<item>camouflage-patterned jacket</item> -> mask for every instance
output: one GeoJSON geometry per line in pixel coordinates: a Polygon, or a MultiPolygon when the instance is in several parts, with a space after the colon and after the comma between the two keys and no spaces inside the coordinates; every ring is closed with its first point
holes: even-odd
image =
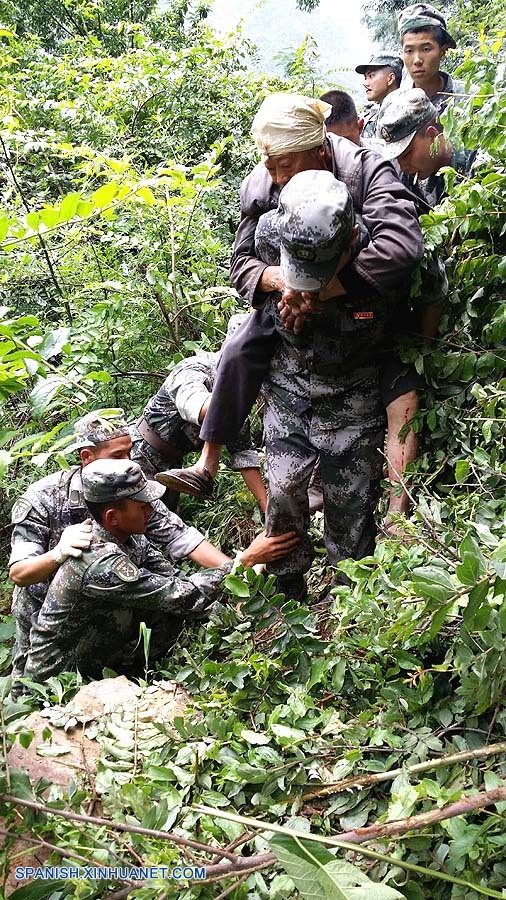
{"type": "MultiPolygon", "coordinates": [[[[197,355],[184,359],[177,364],[165,380],[161,388],[150,400],[144,409],[143,416],[147,423],[156,435],[180,453],[180,461],[186,453],[202,448],[203,443],[199,436],[200,431],[199,414],[203,405],[211,394],[216,376],[219,353],[200,351],[197,355]]],[[[228,446],[231,469],[260,468],[259,456],[252,446],[249,421],[248,419],[233,445],[228,446]]],[[[166,467],[168,462],[172,466],[177,465],[177,460],[173,455],[169,460],[147,443],[133,425],[131,429],[134,446],[131,458],[136,459],[144,453],[153,464],[153,468],[158,471],[166,467]]]]}
{"type": "Polygon", "coordinates": [[[81,558],[70,558],[61,567],[53,579],[37,619],[30,632],[30,648],[24,674],[31,679],[42,681],[53,674],[76,667],[84,673],[100,676],[103,666],[114,666],[128,642],[137,639],[138,622],[142,617],[149,623],[152,614],[159,613],[158,626],[162,628],[173,619],[201,618],[206,616],[210,607],[219,596],[224,577],[231,570],[233,562],[188,577],[181,576],[171,563],[142,535],[133,535],[124,545],[95,522],[91,549],[83,553],[81,558]]]}
{"type": "MultiPolygon", "coordinates": [[[[327,165],[336,177],[344,182],[350,191],[356,212],[362,215],[365,226],[371,237],[370,243],[340,272],[340,279],[345,289],[369,298],[372,291],[387,304],[391,303],[394,294],[405,287],[410,272],[423,255],[423,243],[415,209],[406,189],[399,181],[391,164],[370,150],[356,146],[346,139],[330,134],[326,137],[327,165]]],[[[231,281],[240,294],[255,307],[263,306],[268,295],[256,289],[266,265],[255,256],[255,231],[260,214],[277,207],[280,190],[273,182],[264,164],[260,162],[243,182],[241,188],[241,220],[236,236],[231,263],[231,281]]]]}
{"type": "Polygon", "coordinates": [[[364,122],[361,134],[361,139],[375,139],[376,135],[376,127],[377,119],[380,108],[380,104],[371,102],[366,104],[362,112],[362,115],[364,122]]]}
{"type": "MultiPolygon", "coordinates": [[[[31,485],[14,506],[12,512],[13,531],[11,541],[12,547],[9,566],[27,558],[44,554],[56,546],[64,529],[69,525],[81,523],[90,516],[84,500],[80,467],[76,466],[67,471],[59,471],[43,478],[31,485]]],[[[180,559],[188,555],[204,540],[204,536],[195,528],[187,526],[176,514],[169,512],[160,500],[153,504],[154,509],[146,534],[147,538],[165,554],[175,560],[180,559]]],[[[14,603],[19,602],[22,595],[28,594],[39,606],[47,590],[48,581],[22,588],[15,588],[14,603]]]]}
{"type": "MultiPolygon", "coordinates": [[[[445,180],[443,174],[435,174],[413,185],[413,176],[407,176],[407,179],[410,184],[412,190],[417,193],[433,208],[444,199],[446,193],[445,180]]],[[[460,147],[453,150],[450,166],[456,170],[460,175],[470,175],[474,162],[476,158],[476,151],[467,149],[460,147]]]]}

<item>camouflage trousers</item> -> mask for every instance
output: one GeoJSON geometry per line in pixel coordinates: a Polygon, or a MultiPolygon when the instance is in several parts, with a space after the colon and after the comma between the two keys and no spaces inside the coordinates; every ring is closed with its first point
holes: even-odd
{"type": "Polygon", "coordinates": [[[307,393],[309,401],[302,410],[302,404],[274,386],[267,389],[264,421],[267,471],[269,487],[266,527],[269,534],[280,534],[294,529],[301,539],[295,551],[267,569],[279,575],[305,573],[309,568],[315,555],[308,531],[310,518],[307,490],[316,459],[320,459],[324,504],[325,543],[330,564],[349,557],[358,559],[371,552],[374,546],[374,510],[378,499],[383,463],[380,451],[384,440],[384,414],[376,378],[347,387],[307,374],[307,393]]]}
{"type": "Polygon", "coordinates": [[[12,652],[12,679],[23,677],[30,645],[30,632],[33,621],[39,614],[44,597],[43,593],[40,599],[33,596],[26,588],[16,586],[13,596],[12,610],[15,621],[15,640],[12,652]]]}

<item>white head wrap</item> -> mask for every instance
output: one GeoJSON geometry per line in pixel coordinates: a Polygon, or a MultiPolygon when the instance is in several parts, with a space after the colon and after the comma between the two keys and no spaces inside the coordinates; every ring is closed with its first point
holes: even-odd
{"type": "Polygon", "coordinates": [[[270,95],[265,98],[253,121],[252,128],[253,137],[261,153],[264,163],[270,156],[279,156],[285,153],[306,151],[322,145],[326,135],[325,120],[331,112],[331,106],[325,102],[300,95],[277,92],[270,95]]]}

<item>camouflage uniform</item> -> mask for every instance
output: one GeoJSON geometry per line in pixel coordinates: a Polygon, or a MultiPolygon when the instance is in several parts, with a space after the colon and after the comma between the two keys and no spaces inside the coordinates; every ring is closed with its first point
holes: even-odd
{"type": "MultiPolygon", "coordinates": [[[[406,182],[416,195],[417,192],[431,207],[437,206],[446,195],[445,181],[444,176],[436,173],[423,180],[413,183],[413,176],[406,176],[406,182]]],[[[471,173],[474,162],[476,158],[476,151],[462,148],[454,148],[450,164],[459,174],[467,176],[471,173]]]]}
{"type": "MultiPolygon", "coordinates": [[[[371,550],[374,536],[373,512],[377,500],[382,469],[382,458],[378,448],[382,447],[384,435],[384,410],[379,392],[378,363],[384,344],[384,326],[389,311],[379,297],[360,295],[353,299],[349,291],[346,296],[321,303],[321,312],[307,318],[302,333],[297,336],[285,330],[274,301],[271,307],[280,341],[263,388],[265,403],[264,423],[269,497],[267,511],[267,531],[272,534],[294,529],[302,540],[296,551],[269,568],[279,575],[301,574],[309,568],[314,554],[308,533],[309,519],[307,488],[316,459],[320,458],[325,514],[325,540],[330,563],[349,557],[359,558],[371,550]]],[[[294,176],[281,194],[280,207],[284,216],[270,212],[261,217],[257,227],[256,250],[262,258],[275,252],[275,225],[289,216],[287,200],[289,188],[298,212],[297,181],[305,177],[303,194],[309,198],[312,179],[320,179],[327,174],[313,171],[294,176]]],[[[303,209],[292,230],[311,243],[312,232],[300,224],[306,216],[303,209]]],[[[318,255],[309,251],[301,265],[305,272],[319,269],[318,255]]],[[[317,180],[314,184],[316,201],[320,204],[317,180]]],[[[285,249],[281,239],[281,267],[285,249]]],[[[286,281],[290,271],[285,262],[286,281]]]]}
{"type": "Polygon", "coordinates": [[[59,672],[75,668],[91,677],[101,677],[104,665],[115,668],[125,663],[125,645],[137,639],[139,621],[144,620],[153,628],[158,650],[166,649],[177,632],[182,619],[204,618],[220,593],[223,578],[231,569],[232,563],[184,578],[172,565],[143,535],[133,535],[124,545],[95,522],[91,547],[80,558],[67,560],[55,575],[38,616],[31,629],[29,651],[23,675],[40,682],[59,672]]]}
{"type": "MultiPolygon", "coordinates": [[[[168,466],[175,467],[181,465],[185,454],[201,449],[203,442],[199,437],[200,431],[199,414],[202,407],[212,392],[220,353],[201,352],[178,363],[166,379],[157,394],[153,396],[144,409],[143,418],[151,430],[175,452],[169,456],[149,444],[142,436],[135,425],[131,429],[133,444],[131,456],[150,478],[168,466]]],[[[231,468],[236,471],[248,468],[260,468],[259,454],[252,447],[249,420],[243,427],[236,441],[228,446],[231,468]]]]}
{"type": "Polygon", "coordinates": [[[362,115],[363,117],[364,123],[361,134],[361,139],[364,143],[363,146],[368,146],[367,141],[375,138],[376,132],[376,127],[377,119],[380,108],[380,104],[371,102],[365,105],[362,115]]]}
{"type": "MultiPolygon", "coordinates": [[[[63,531],[67,526],[82,522],[90,516],[83,497],[81,467],[75,466],[69,470],[56,472],[34,483],[15,504],[12,511],[12,521],[14,525],[11,542],[12,548],[9,565],[47,552],[57,545],[63,531]]],[[[176,560],[187,556],[205,539],[197,529],[187,526],[176,514],[168,512],[163,502],[159,500],[154,503],[154,510],[146,535],[163,553],[176,560]]],[[[29,647],[29,637],[32,619],[39,611],[48,588],[48,581],[23,587],[15,587],[13,594],[13,612],[16,623],[16,639],[13,651],[13,676],[22,675],[29,647]]]]}
{"type": "MultiPolygon", "coordinates": [[[[385,51],[380,51],[371,57],[368,63],[362,64],[355,67],[355,71],[359,74],[366,75],[367,71],[385,67],[390,69],[396,75],[396,85],[400,84],[402,76],[403,64],[402,59],[385,51]]],[[[372,101],[365,104],[362,114],[364,124],[361,134],[364,146],[369,146],[368,141],[374,141],[376,134],[376,123],[381,104],[372,101]]],[[[374,143],[371,148],[374,149],[374,143]]]]}
{"type": "MultiPolygon", "coordinates": [[[[425,2],[421,2],[406,7],[398,13],[398,27],[401,40],[406,33],[415,31],[423,31],[438,28],[442,29],[444,43],[454,50],[457,46],[456,42],[447,30],[446,21],[442,13],[430,4],[425,2]]],[[[438,121],[452,96],[461,95],[465,92],[464,84],[454,79],[447,73],[439,70],[439,75],[442,81],[442,89],[429,98],[436,109],[436,117],[438,121]]],[[[401,90],[409,89],[415,86],[410,77],[407,77],[401,86],[401,90]]]]}

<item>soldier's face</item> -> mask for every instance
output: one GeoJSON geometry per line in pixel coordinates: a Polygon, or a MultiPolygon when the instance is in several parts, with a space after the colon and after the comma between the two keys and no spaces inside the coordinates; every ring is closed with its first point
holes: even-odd
{"type": "Polygon", "coordinates": [[[367,100],[378,103],[382,102],[395,84],[395,77],[392,71],[388,67],[384,67],[370,69],[365,72],[364,80],[364,84],[367,100]]]}
{"type": "Polygon", "coordinates": [[[415,87],[423,89],[432,85],[440,69],[441,62],[446,53],[447,45],[440,45],[435,39],[431,31],[407,32],[403,37],[403,44],[402,53],[404,62],[415,87]]]}
{"type": "Polygon", "coordinates": [[[316,169],[326,169],[324,146],[307,151],[291,152],[278,156],[269,157],[265,163],[266,168],[275,184],[281,187],[287,184],[292,177],[300,172],[316,169]]]}
{"type": "Polygon", "coordinates": [[[137,534],[144,534],[147,527],[153,511],[152,503],[146,502],[139,502],[129,498],[123,502],[120,508],[115,508],[111,510],[115,515],[114,525],[116,530],[126,536],[137,534]]]}
{"type": "Polygon", "coordinates": [[[397,159],[397,160],[402,171],[408,174],[413,175],[417,174],[420,180],[426,179],[431,175],[436,173],[440,167],[440,164],[437,152],[437,142],[440,138],[437,130],[434,126],[430,126],[417,133],[406,149],[397,159]]]}
{"type": "Polygon", "coordinates": [[[101,442],[93,447],[83,448],[80,452],[83,467],[96,460],[101,459],[129,459],[132,446],[132,442],[129,435],[125,435],[108,441],[101,442]]]}

